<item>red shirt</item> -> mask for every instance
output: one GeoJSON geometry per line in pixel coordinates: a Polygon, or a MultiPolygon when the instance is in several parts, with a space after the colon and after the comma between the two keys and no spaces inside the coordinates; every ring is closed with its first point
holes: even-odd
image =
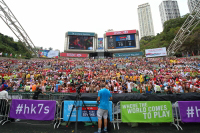
{"type": "Polygon", "coordinates": [[[76,90],[74,88],[70,87],[69,91],[71,92],[69,93],[76,93],[76,90]]]}

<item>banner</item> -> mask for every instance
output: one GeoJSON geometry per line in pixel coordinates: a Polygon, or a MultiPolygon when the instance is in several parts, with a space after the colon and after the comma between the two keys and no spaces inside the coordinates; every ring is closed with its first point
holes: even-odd
{"type": "Polygon", "coordinates": [[[59,51],[50,50],[48,53],[47,57],[50,58],[57,57],[59,55],[59,51]]]}
{"type": "Polygon", "coordinates": [[[133,101],[122,101],[124,102],[120,102],[121,114],[122,122],[139,122],[144,123],[155,122],[159,123],[160,122],[173,122],[172,111],[172,106],[170,101],[133,101]]]}
{"type": "MultiPolygon", "coordinates": [[[[88,110],[91,117],[92,121],[98,121],[97,115],[98,105],[96,101],[86,101],[84,102],[86,105],[88,110]]],[[[78,110],[78,121],[90,121],[90,119],[87,112],[86,108],[83,106],[82,101],[78,101],[76,105],[79,106],[80,106],[78,110]]],[[[64,108],[63,113],[64,121],[68,121],[70,114],[71,111],[73,107],[74,101],[64,101],[64,108]]],[[[76,121],[76,108],[74,108],[74,109],[71,116],[70,121],[76,121]]],[[[112,103],[110,100],[109,105],[109,116],[111,122],[112,120],[112,103]]]]}
{"type": "Polygon", "coordinates": [[[29,100],[13,99],[11,104],[10,113],[10,118],[20,119],[33,120],[54,120],[54,118],[56,107],[56,101],[52,101],[48,100],[49,101],[39,100],[29,100]]]}
{"type": "Polygon", "coordinates": [[[134,52],[130,53],[118,53],[114,54],[114,57],[124,57],[137,56],[143,56],[143,52],[134,52]]]}
{"type": "Polygon", "coordinates": [[[163,56],[167,56],[166,47],[162,47],[164,48],[149,49],[147,49],[145,50],[146,56],[147,57],[154,57],[163,56]]]}
{"type": "Polygon", "coordinates": [[[106,32],[106,36],[118,35],[129,34],[134,34],[138,32],[135,30],[127,30],[125,31],[116,31],[110,32],[106,32]]]}
{"type": "Polygon", "coordinates": [[[51,58],[55,57],[59,55],[59,51],[49,50],[40,50],[39,55],[40,57],[44,57],[51,58]]]}
{"type": "Polygon", "coordinates": [[[200,101],[178,101],[178,104],[180,112],[180,117],[182,122],[200,122],[200,101]]]}
{"type": "Polygon", "coordinates": [[[104,49],[103,44],[103,38],[98,38],[98,45],[97,50],[103,50],[104,49]]]}
{"type": "Polygon", "coordinates": [[[87,58],[88,56],[88,54],[84,54],[74,53],[62,53],[61,52],[60,57],[74,57],[83,58],[87,58]]]}

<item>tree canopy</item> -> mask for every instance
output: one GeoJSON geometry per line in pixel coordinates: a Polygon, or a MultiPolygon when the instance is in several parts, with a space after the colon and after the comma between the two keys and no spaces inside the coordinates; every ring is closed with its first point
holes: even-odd
{"type": "MultiPolygon", "coordinates": [[[[187,14],[182,17],[174,19],[169,20],[164,23],[164,27],[163,32],[160,33],[155,36],[151,37],[150,36],[141,38],[140,43],[140,47],[143,52],[147,49],[157,48],[166,47],[168,48],[171,43],[181,27],[187,18],[189,14],[187,14]]],[[[183,52],[185,54],[187,53],[192,54],[192,52],[196,55],[197,55],[199,50],[200,50],[200,24],[198,24],[196,28],[194,30],[186,40],[183,44],[181,48],[179,49],[175,55],[177,56],[181,56],[183,52]]]]}
{"type": "Polygon", "coordinates": [[[12,54],[12,55],[14,58],[16,54],[17,56],[21,55],[21,57],[31,58],[32,56],[30,51],[26,49],[26,48],[23,44],[23,43],[19,41],[17,42],[16,43],[12,37],[9,37],[0,33],[0,53],[2,52],[3,54],[7,53],[8,55],[11,54],[12,54]]]}

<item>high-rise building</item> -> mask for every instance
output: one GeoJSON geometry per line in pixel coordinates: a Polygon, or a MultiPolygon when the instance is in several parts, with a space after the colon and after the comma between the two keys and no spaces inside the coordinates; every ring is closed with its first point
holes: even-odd
{"type": "Polygon", "coordinates": [[[200,2],[200,0],[188,0],[188,5],[190,13],[192,13],[192,12],[196,6],[197,3],[200,2]]]}
{"type": "Polygon", "coordinates": [[[138,8],[138,14],[139,22],[140,32],[140,36],[141,38],[145,36],[153,36],[155,35],[154,30],[153,21],[152,17],[151,10],[149,3],[144,3],[146,4],[139,5],[138,8]]]}
{"type": "Polygon", "coordinates": [[[180,13],[177,0],[163,0],[159,6],[160,15],[163,28],[164,28],[164,22],[170,20],[170,19],[174,19],[180,17],[180,13]]]}

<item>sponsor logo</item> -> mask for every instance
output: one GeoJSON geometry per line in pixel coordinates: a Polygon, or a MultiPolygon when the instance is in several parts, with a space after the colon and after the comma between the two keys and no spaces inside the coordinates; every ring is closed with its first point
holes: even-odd
{"type": "Polygon", "coordinates": [[[82,55],[81,54],[77,54],[77,57],[81,57],[82,55]]]}

